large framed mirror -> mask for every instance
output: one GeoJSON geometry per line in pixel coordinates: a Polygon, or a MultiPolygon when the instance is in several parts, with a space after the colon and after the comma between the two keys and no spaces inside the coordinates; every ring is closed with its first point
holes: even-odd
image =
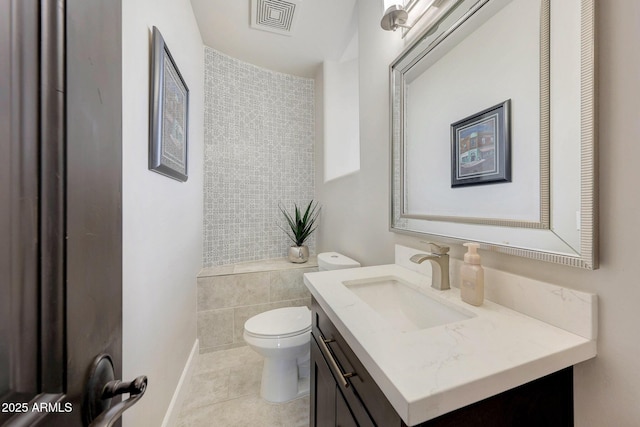
{"type": "Polygon", "coordinates": [[[597,201],[594,0],[449,0],[453,5],[391,64],[391,205],[390,228],[393,232],[432,236],[444,242],[477,241],[485,249],[589,269],[597,269],[597,201]]]}

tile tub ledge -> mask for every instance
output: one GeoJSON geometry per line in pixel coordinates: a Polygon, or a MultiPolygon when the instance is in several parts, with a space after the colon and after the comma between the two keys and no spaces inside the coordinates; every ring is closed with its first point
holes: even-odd
{"type": "Polygon", "coordinates": [[[318,267],[317,260],[317,256],[312,255],[306,263],[291,263],[286,257],[243,262],[219,266],[207,267],[202,269],[196,277],[201,278],[237,274],[259,272],[277,271],[297,269],[318,267]]]}

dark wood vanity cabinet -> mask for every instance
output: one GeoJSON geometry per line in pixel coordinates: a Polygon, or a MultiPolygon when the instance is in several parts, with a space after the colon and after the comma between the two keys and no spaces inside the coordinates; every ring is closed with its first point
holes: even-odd
{"type": "MultiPolygon", "coordinates": [[[[312,300],[313,321],[311,345],[311,396],[310,427],[349,427],[356,426],[407,427],[316,301],[312,300]]],[[[543,427],[564,427],[573,426],[573,388],[572,367],[560,371],[422,423],[418,427],[543,427]]]]}
{"type": "Polygon", "coordinates": [[[382,392],[314,299],[312,303],[313,318],[311,348],[311,426],[317,427],[334,426],[344,427],[349,426],[402,426],[402,421],[382,392]]]}
{"type": "Polygon", "coordinates": [[[312,360],[312,381],[311,385],[313,392],[311,393],[313,401],[311,407],[311,413],[312,425],[317,426],[327,426],[354,427],[359,425],[352,414],[336,382],[331,373],[329,366],[323,357],[316,341],[312,340],[311,344],[312,360]]]}

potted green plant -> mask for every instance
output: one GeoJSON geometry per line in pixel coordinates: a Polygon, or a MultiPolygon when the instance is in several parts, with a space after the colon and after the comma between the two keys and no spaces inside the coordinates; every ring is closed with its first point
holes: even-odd
{"type": "Polygon", "coordinates": [[[294,244],[289,248],[288,257],[291,262],[296,263],[303,263],[308,261],[309,255],[309,248],[303,244],[316,228],[316,221],[319,215],[321,209],[318,205],[318,203],[311,200],[304,210],[304,212],[294,203],[294,215],[291,215],[284,207],[280,206],[279,207],[287,222],[289,229],[279,226],[292,241],[294,244]]]}

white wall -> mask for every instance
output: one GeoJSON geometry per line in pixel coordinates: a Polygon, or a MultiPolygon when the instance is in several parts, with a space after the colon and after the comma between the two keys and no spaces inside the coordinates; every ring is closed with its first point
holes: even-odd
{"type": "MultiPolygon", "coordinates": [[[[360,170],[355,173],[325,182],[323,163],[316,165],[316,195],[323,206],[317,237],[317,250],[336,250],[370,265],[392,262],[394,237],[388,230],[389,149],[388,145],[389,127],[388,66],[403,47],[398,33],[391,34],[381,30],[379,26],[381,9],[379,2],[358,2],[359,48],[359,72],[360,160],[360,170]]],[[[324,161],[323,132],[324,117],[316,116],[316,161],[324,161]]],[[[324,77],[320,71],[316,77],[320,83],[324,77]]],[[[317,100],[322,100],[321,92],[316,91],[317,100]]],[[[322,85],[316,84],[317,89],[322,85]]],[[[319,113],[323,110],[316,108],[319,113]]]]}
{"type": "Polygon", "coordinates": [[[123,24],[123,279],[123,376],[126,381],[144,373],[149,379],[149,387],[143,399],[126,413],[124,419],[124,426],[160,426],[196,337],[196,276],[201,267],[203,210],[202,206],[203,106],[203,45],[189,0],[127,0],[122,2],[123,24]],[[148,153],[150,34],[154,25],[159,28],[190,90],[188,181],[181,183],[148,170],[148,153]]]}
{"type": "MultiPolygon", "coordinates": [[[[598,358],[578,365],[575,370],[575,398],[576,426],[636,426],[640,417],[640,372],[638,368],[640,311],[640,283],[638,279],[637,244],[640,239],[640,227],[637,223],[637,214],[640,209],[640,169],[636,164],[640,154],[640,144],[633,142],[640,138],[640,79],[640,51],[637,47],[640,39],[640,3],[635,0],[598,1],[597,10],[599,78],[600,202],[600,270],[587,271],[499,254],[483,254],[484,263],[489,267],[552,283],[599,294],[599,324],[598,358]]],[[[403,48],[398,34],[386,33],[379,28],[380,12],[378,2],[360,1],[359,5],[361,170],[357,173],[323,184],[321,177],[316,178],[317,197],[324,206],[318,238],[318,250],[336,250],[358,259],[366,265],[394,262],[394,242],[421,248],[420,239],[393,234],[388,231],[389,169],[389,122],[388,65],[403,48]]],[[[453,247],[452,255],[459,258],[463,252],[461,247],[453,247]]],[[[317,174],[324,168],[319,163],[316,168],[317,174]]],[[[317,154],[323,150],[318,142],[317,154]]]]}
{"type": "Polygon", "coordinates": [[[359,74],[357,58],[346,61],[325,61],[322,66],[324,78],[323,82],[324,112],[324,180],[328,181],[348,174],[357,171],[360,166],[359,109],[358,78],[359,74]]]}

